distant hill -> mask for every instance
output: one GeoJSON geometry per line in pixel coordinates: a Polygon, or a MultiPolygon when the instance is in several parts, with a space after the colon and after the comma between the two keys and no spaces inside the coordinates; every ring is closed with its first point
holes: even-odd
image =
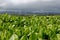
{"type": "Polygon", "coordinates": [[[56,11],[37,11],[27,10],[29,11],[23,10],[0,10],[0,14],[8,13],[9,14],[21,15],[60,15],[60,13],[56,11]]]}

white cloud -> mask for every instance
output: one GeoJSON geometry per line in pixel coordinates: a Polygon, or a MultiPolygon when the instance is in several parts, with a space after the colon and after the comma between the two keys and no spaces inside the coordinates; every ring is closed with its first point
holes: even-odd
{"type": "Polygon", "coordinates": [[[3,1],[0,1],[0,7],[8,5],[7,4],[7,3],[3,1]]]}
{"type": "Polygon", "coordinates": [[[1,0],[0,1],[0,6],[3,6],[12,5],[10,4],[15,5],[27,4],[37,2],[38,4],[38,1],[41,2],[48,2],[49,1],[49,2],[53,0],[1,0]]]}
{"type": "Polygon", "coordinates": [[[53,1],[51,0],[5,0],[8,2],[16,5],[17,4],[24,4],[34,2],[39,1],[48,2],[49,1],[53,1]]]}
{"type": "Polygon", "coordinates": [[[54,0],[42,0],[40,1],[49,2],[54,0]]]}
{"type": "Polygon", "coordinates": [[[1,2],[0,7],[8,5],[6,3],[2,3],[1,2]]]}
{"type": "Polygon", "coordinates": [[[5,1],[16,5],[23,4],[29,3],[37,1],[38,0],[7,0],[5,1]]]}

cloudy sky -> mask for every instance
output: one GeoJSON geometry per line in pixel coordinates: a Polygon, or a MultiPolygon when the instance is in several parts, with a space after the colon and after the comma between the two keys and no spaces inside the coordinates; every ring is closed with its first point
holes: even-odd
{"type": "Polygon", "coordinates": [[[0,9],[24,9],[28,10],[26,9],[31,10],[29,9],[34,10],[54,10],[52,11],[57,10],[55,11],[59,10],[60,12],[60,0],[0,0],[0,9]]]}

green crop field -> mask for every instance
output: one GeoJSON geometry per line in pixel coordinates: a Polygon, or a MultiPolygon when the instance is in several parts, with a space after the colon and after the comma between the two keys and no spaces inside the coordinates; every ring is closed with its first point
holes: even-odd
{"type": "Polygon", "coordinates": [[[60,40],[60,16],[38,16],[34,15],[26,16],[20,16],[12,15],[4,14],[0,14],[0,40],[60,40]]]}

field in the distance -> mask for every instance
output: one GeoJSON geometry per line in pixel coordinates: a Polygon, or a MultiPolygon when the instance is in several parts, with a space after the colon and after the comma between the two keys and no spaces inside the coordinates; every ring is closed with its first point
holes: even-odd
{"type": "Polygon", "coordinates": [[[60,16],[38,16],[34,15],[30,16],[20,16],[12,15],[4,14],[0,14],[0,40],[60,40],[60,16]]]}

